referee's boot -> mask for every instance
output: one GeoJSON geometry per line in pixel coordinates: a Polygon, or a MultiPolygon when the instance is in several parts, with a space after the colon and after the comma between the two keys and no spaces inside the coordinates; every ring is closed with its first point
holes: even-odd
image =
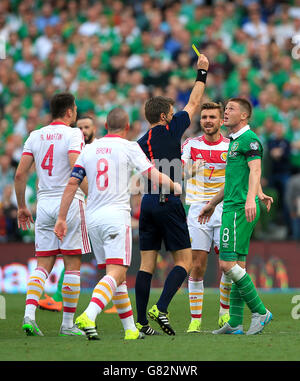
{"type": "Polygon", "coordinates": [[[163,331],[164,332],[169,335],[175,335],[175,331],[172,328],[169,322],[169,314],[167,313],[162,312],[158,310],[157,305],[154,305],[148,312],[148,316],[153,320],[157,322],[160,326],[163,331]]]}

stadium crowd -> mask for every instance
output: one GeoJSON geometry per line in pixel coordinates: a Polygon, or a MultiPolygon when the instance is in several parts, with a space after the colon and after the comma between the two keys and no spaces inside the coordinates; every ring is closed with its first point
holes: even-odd
{"type": "MultiPolygon", "coordinates": [[[[13,186],[14,173],[20,158],[24,141],[32,131],[50,123],[49,100],[56,91],[71,91],[75,96],[79,116],[87,114],[95,118],[98,128],[98,138],[106,134],[104,125],[107,114],[113,107],[121,106],[129,113],[131,126],[129,139],[136,140],[146,132],[148,126],[143,114],[144,103],[152,95],[163,95],[176,99],[175,110],[179,110],[186,104],[195,79],[194,67],[197,57],[191,46],[195,44],[200,52],[204,52],[211,63],[203,101],[225,102],[230,97],[244,96],[254,105],[251,127],[264,143],[263,186],[276,200],[270,216],[264,215],[256,233],[257,238],[287,239],[300,239],[300,51],[296,49],[300,44],[300,1],[263,1],[239,0],[235,2],[194,0],[177,1],[165,0],[104,0],[100,1],[78,0],[43,1],[39,0],[2,0],[0,4],[0,44],[5,47],[5,58],[0,60],[0,242],[33,240],[33,232],[26,235],[18,230],[16,222],[16,202],[13,186]]],[[[36,200],[36,176],[33,168],[27,187],[26,196],[34,214],[36,200]]],[[[184,138],[200,135],[199,117],[195,117],[184,138]]],[[[139,197],[133,200],[133,217],[137,220],[139,209],[139,197]]]]}

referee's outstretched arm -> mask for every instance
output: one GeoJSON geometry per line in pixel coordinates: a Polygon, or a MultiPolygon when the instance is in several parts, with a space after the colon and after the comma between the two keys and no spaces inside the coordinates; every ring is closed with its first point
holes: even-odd
{"type": "Polygon", "coordinates": [[[202,97],[204,92],[207,74],[208,69],[209,67],[209,63],[207,58],[205,55],[201,54],[198,58],[197,65],[197,69],[198,69],[196,81],[194,86],[190,95],[189,101],[183,110],[187,112],[189,115],[191,121],[193,117],[197,110],[197,109],[200,105],[202,97]]]}

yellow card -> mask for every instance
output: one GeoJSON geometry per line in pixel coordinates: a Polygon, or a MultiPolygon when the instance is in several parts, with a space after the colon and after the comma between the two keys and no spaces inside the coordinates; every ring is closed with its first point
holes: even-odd
{"type": "Polygon", "coordinates": [[[192,47],[199,58],[200,54],[200,53],[194,44],[192,44],[192,47]]]}

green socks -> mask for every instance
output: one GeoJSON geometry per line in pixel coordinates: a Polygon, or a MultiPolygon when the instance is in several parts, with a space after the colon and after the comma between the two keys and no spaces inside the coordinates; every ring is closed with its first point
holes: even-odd
{"type": "Polygon", "coordinates": [[[64,268],[60,276],[58,283],[56,292],[53,296],[53,299],[57,302],[61,302],[63,301],[62,294],[62,287],[65,271],[65,269],[64,268]]]}
{"type": "Polygon", "coordinates": [[[228,322],[231,327],[236,327],[239,325],[243,324],[243,318],[245,302],[244,300],[241,296],[237,286],[234,282],[232,286],[230,294],[230,306],[229,311],[230,319],[228,322]]]}
{"type": "Polygon", "coordinates": [[[245,274],[242,278],[235,282],[241,297],[244,300],[251,311],[253,313],[265,314],[266,313],[266,309],[258,294],[256,289],[249,275],[250,274],[245,273],[245,274]]]}

